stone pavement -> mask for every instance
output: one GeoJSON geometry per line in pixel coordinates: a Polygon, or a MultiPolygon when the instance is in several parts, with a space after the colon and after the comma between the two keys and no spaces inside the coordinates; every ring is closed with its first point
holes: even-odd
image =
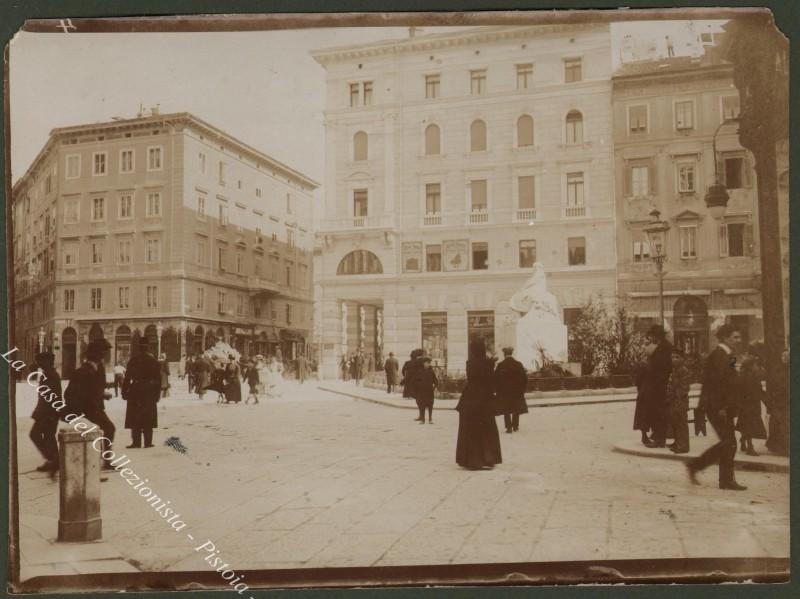
{"type": "MultiPolygon", "coordinates": [[[[751,488],[743,494],[718,490],[713,472],[704,473],[701,487],[689,485],[682,465],[666,460],[648,460],[612,451],[621,438],[637,436],[630,428],[633,406],[628,403],[570,406],[534,411],[522,418],[520,433],[501,435],[504,463],[491,471],[465,471],[454,465],[457,413],[447,409],[434,412],[435,424],[417,424],[410,411],[390,409],[318,389],[315,383],[287,383],[285,396],[252,405],[217,405],[210,397],[203,402],[187,397],[178,381],[174,395],[161,403],[155,449],[124,450],[128,433],[122,428],[124,401],[109,401],[109,415],[119,427],[117,450],[133,459],[130,465],[160,497],[171,502],[187,526],[177,533],[114,472],[101,487],[104,543],[113,548],[98,570],[120,556],[132,567],[144,571],[206,571],[208,566],[194,548],[209,539],[236,570],[255,569],[543,561],[707,557],[789,557],[789,482],[787,474],[748,471],[738,478],[751,488]],[[188,451],[184,455],[163,444],[168,437],[178,437],[188,451]]],[[[56,536],[58,484],[30,473],[20,476],[22,579],[39,574],[29,557],[56,536]]],[[[41,461],[27,438],[32,400],[20,385],[19,452],[20,472],[30,472],[41,461]]]]}

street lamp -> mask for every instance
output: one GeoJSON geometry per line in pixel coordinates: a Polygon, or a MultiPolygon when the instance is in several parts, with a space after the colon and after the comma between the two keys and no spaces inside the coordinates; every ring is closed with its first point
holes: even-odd
{"type": "Polygon", "coordinates": [[[44,331],[43,327],[40,327],[40,329],[38,333],[38,339],[39,353],[43,352],[44,348],[45,331],[44,331]]]}
{"type": "Polygon", "coordinates": [[[729,197],[726,187],[720,180],[719,176],[716,143],[717,135],[722,127],[733,122],[738,122],[738,118],[731,118],[723,121],[716,129],[712,138],[712,146],[714,169],[714,177],[715,183],[709,187],[704,197],[705,203],[712,217],[716,220],[720,220],[724,214],[726,209],[729,197]]]}
{"type": "Polygon", "coordinates": [[[657,209],[653,209],[650,213],[651,219],[649,223],[643,227],[649,241],[651,258],[655,264],[659,281],[659,306],[660,322],[663,327],[665,323],[664,312],[664,298],[663,279],[665,274],[663,270],[663,264],[666,258],[666,234],[670,227],[668,222],[660,220],[660,213],[657,209]]]}
{"type": "Polygon", "coordinates": [[[159,320],[156,325],[157,337],[157,358],[160,359],[161,353],[161,340],[163,329],[162,323],[159,320]]]}

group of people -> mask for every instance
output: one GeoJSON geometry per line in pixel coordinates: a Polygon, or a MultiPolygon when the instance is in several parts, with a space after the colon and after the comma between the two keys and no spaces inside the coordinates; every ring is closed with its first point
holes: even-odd
{"type": "Polygon", "coordinates": [[[371,353],[365,353],[361,348],[357,352],[343,355],[339,363],[340,375],[342,380],[347,381],[352,380],[359,386],[366,373],[375,371],[376,367],[380,365],[380,358],[376,359],[371,353]]]}
{"type": "MultiPolygon", "coordinates": [[[[751,344],[742,354],[736,355],[742,340],[740,331],[730,324],[722,324],[716,332],[718,344],[705,360],[703,367],[701,395],[697,408],[693,411],[696,433],[703,431],[706,418],[719,437],[719,442],[687,463],[690,480],[697,484],[697,473],[714,463],[719,463],[719,488],[730,490],[746,490],[745,486],[737,483],[734,472],[734,458],[737,451],[736,430],[740,433],[741,450],[751,456],[759,455],[753,445],[753,439],[767,439],[767,432],[761,416],[763,403],[769,408],[770,402],[763,383],[765,377],[763,359],[758,344],[751,344]]],[[[659,325],[652,325],[647,334],[646,358],[637,371],[636,382],[638,392],[634,417],[634,429],[640,431],[642,443],[650,448],[664,448],[669,437],[675,441],[668,446],[675,454],[689,453],[689,395],[691,376],[684,354],[672,346],[667,339],[665,330],[659,325]]],[[[788,353],[784,352],[784,364],[788,366],[788,353]]]]}

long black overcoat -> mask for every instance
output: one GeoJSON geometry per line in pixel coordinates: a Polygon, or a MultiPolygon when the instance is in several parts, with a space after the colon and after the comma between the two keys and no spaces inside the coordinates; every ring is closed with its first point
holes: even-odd
{"type": "Polygon", "coordinates": [[[414,376],[412,384],[416,394],[416,398],[420,404],[420,407],[432,407],[434,400],[434,389],[438,387],[438,381],[435,373],[432,368],[425,368],[423,364],[414,370],[414,376]]]}
{"type": "Polygon", "coordinates": [[[496,409],[493,384],[494,362],[486,357],[476,360],[468,360],[466,366],[467,381],[456,408],[459,413],[459,423],[456,452],[456,463],[463,467],[473,469],[493,466],[502,462],[499,435],[495,419],[496,409]]]}
{"type": "Polygon", "coordinates": [[[157,402],[159,401],[161,385],[161,368],[158,361],[151,355],[141,351],[128,362],[122,390],[123,399],[127,401],[125,420],[125,428],[132,429],[151,429],[158,427],[157,416],[157,402]]]}
{"type": "Polygon", "coordinates": [[[493,374],[497,405],[496,414],[520,414],[529,413],[524,394],[527,383],[527,375],[524,367],[520,362],[509,356],[497,365],[493,374]]]}

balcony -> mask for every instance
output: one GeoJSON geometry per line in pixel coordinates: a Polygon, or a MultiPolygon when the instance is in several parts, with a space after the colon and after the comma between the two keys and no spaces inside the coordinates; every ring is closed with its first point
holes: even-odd
{"type": "Polygon", "coordinates": [[[473,209],[473,211],[468,214],[468,224],[485,224],[489,223],[489,214],[485,207],[481,209],[473,209]]]}
{"type": "Polygon", "coordinates": [[[433,226],[442,224],[442,217],[441,213],[427,213],[423,218],[423,226],[433,226]]]}
{"type": "Polygon", "coordinates": [[[520,209],[516,210],[515,217],[516,222],[527,222],[532,221],[536,219],[536,208],[530,208],[528,209],[520,209]]]}
{"type": "Polygon", "coordinates": [[[568,206],[565,208],[564,217],[582,217],[586,216],[586,208],[585,204],[580,206],[568,206]]]}
{"type": "Polygon", "coordinates": [[[394,220],[393,215],[380,215],[378,216],[357,216],[322,219],[320,222],[320,232],[344,231],[348,231],[368,229],[394,229],[394,220]]]}

